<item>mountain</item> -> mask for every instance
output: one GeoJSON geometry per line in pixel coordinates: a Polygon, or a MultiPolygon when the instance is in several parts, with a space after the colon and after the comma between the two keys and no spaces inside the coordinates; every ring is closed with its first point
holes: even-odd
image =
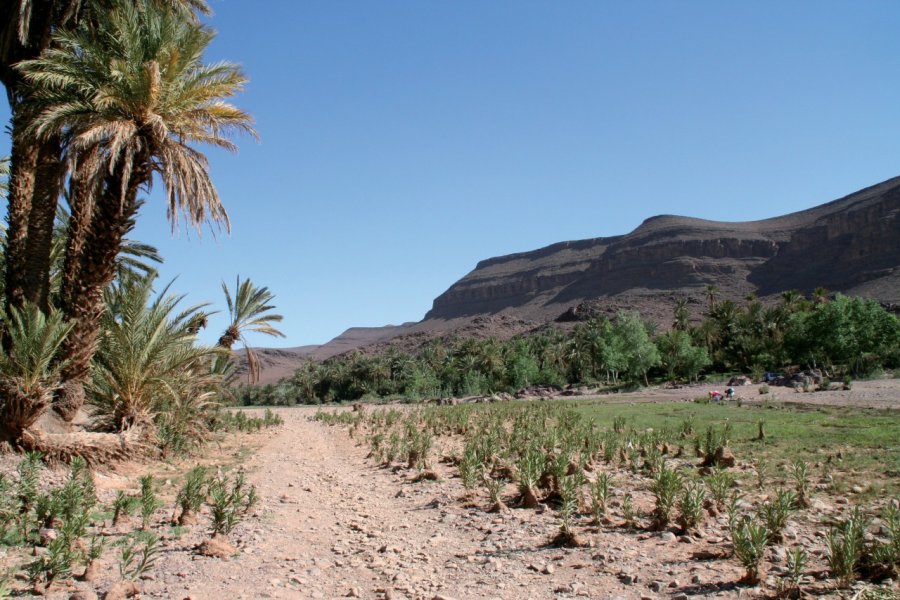
{"type": "Polygon", "coordinates": [[[627,235],[559,243],[533,251],[484,260],[435,300],[424,321],[452,320],[480,315],[514,314],[521,318],[540,321],[552,320],[581,303],[605,302],[620,308],[634,308],[653,316],[663,308],[671,313],[672,296],[704,297],[707,284],[716,286],[724,297],[739,299],[750,293],[766,296],[792,288],[808,294],[819,286],[849,294],[868,296],[895,303],[900,301],[900,178],[895,178],[826,204],[784,216],[753,222],[721,222],[667,215],[649,218],[627,235]]]}
{"type": "MultiPolygon", "coordinates": [[[[378,343],[402,334],[413,324],[391,325],[380,327],[351,327],[324,345],[310,345],[291,348],[255,348],[260,362],[260,384],[274,383],[283,378],[292,375],[299,365],[308,360],[323,361],[333,356],[378,343]]],[[[240,350],[238,354],[237,373],[241,382],[246,382],[248,369],[244,351],[240,350]]]]}
{"type": "MultiPolygon", "coordinates": [[[[354,349],[377,351],[389,346],[410,350],[433,338],[450,336],[507,337],[553,323],[583,319],[598,314],[612,315],[619,310],[637,310],[645,317],[666,326],[671,322],[675,299],[685,297],[695,318],[703,312],[708,286],[715,286],[720,297],[740,300],[752,293],[765,298],[793,288],[807,294],[821,286],[831,291],[874,298],[889,304],[900,304],[900,176],[812,209],[764,220],[747,222],[721,222],[671,215],[651,217],[626,235],[558,243],[533,251],[486,259],[434,300],[432,308],[421,322],[381,328],[352,328],[330,342],[300,355],[318,360],[354,349]]],[[[284,355],[279,372],[294,364],[284,355]]]]}

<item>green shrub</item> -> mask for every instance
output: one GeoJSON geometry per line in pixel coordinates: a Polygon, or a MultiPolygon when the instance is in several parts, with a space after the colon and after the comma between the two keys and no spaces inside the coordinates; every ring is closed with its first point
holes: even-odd
{"type": "Polygon", "coordinates": [[[654,520],[654,526],[658,529],[664,529],[671,521],[672,513],[682,488],[682,480],[679,473],[663,464],[654,477],[651,489],[655,499],[654,520]]]}
{"type": "Polygon", "coordinates": [[[782,534],[788,518],[795,507],[796,503],[796,494],[788,490],[780,489],[776,491],[774,499],[767,501],[760,506],[758,512],[760,517],[764,521],[768,534],[767,542],[771,544],[782,542],[782,534]]]}
{"type": "Polygon", "coordinates": [[[734,549],[734,554],[746,571],[744,579],[750,583],[757,583],[759,579],[759,568],[763,558],[768,537],[768,533],[765,527],[755,522],[750,518],[746,516],[731,529],[732,542],[734,549]]]}
{"type": "Polygon", "coordinates": [[[856,577],[856,571],[864,555],[865,549],[865,533],[870,521],[857,507],[853,509],[848,518],[832,527],[827,534],[827,559],[830,571],[839,581],[843,585],[849,585],[856,577]]]}

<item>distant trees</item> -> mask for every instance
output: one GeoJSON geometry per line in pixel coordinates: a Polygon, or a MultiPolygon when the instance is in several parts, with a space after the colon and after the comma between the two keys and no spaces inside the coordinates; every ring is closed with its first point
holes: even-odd
{"type": "Polygon", "coordinates": [[[833,300],[816,304],[812,310],[793,314],[787,341],[790,352],[801,363],[832,369],[836,366],[844,366],[855,375],[866,374],[883,365],[893,366],[900,362],[900,319],[887,312],[874,300],[859,298],[852,298],[837,294],[833,300]]]}
{"type": "Polygon", "coordinates": [[[358,353],[332,359],[322,364],[307,363],[276,387],[245,388],[237,395],[247,404],[313,403],[383,397],[421,398],[478,395],[513,390],[532,385],[601,384],[613,386],[647,385],[651,380],[695,381],[708,370],[755,372],[781,369],[789,365],[824,367],[833,373],[850,372],[857,376],[900,363],[900,323],[875,301],[837,296],[832,301],[809,301],[797,292],[786,292],[777,303],[767,305],[752,295],[742,304],[719,298],[715,288],[708,290],[710,312],[702,322],[690,324],[684,301],[675,305],[675,327],[656,336],[638,314],[623,312],[610,319],[598,318],[579,324],[567,331],[551,329],[502,342],[498,340],[455,339],[432,342],[415,355],[394,351],[382,358],[358,353]]]}

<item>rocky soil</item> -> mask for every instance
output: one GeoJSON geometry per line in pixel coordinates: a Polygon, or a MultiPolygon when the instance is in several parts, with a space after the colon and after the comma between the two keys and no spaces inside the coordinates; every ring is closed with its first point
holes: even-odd
{"type": "MultiPolygon", "coordinates": [[[[455,468],[437,464],[438,481],[412,482],[412,471],[381,469],[366,458],[366,448],[351,438],[346,430],[310,420],[315,408],[282,409],[283,426],[218,447],[210,447],[202,462],[220,464],[243,460],[251,483],[256,484],[261,500],[254,514],[238,525],[230,537],[238,552],[228,559],[201,556],[195,548],[207,537],[206,518],[201,525],[181,530],[166,525],[172,508],[159,511],[157,525],[163,536],[163,550],[155,566],[140,583],[141,599],[362,598],[375,599],[568,598],[737,598],[772,597],[785,549],[769,550],[767,580],[761,588],[739,584],[743,570],[728,556],[724,514],[708,519],[697,534],[683,537],[672,530],[657,532],[624,528],[614,507],[611,521],[599,527],[589,526],[588,516],[578,522],[584,548],[557,548],[548,543],[559,525],[554,511],[514,509],[498,513],[487,512],[487,497],[466,498],[455,468]]],[[[851,396],[834,393],[795,394],[792,390],[775,392],[806,402],[850,403],[861,406],[900,407],[900,380],[855,383],[851,396]]],[[[824,523],[845,508],[846,500],[827,498],[815,502],[808,518],[789,527],[788,544],[824,545],[807,523],[824,523]]],[[[53,599],[101,597],[116,579],[117,550],[110,549],[102,562],[104,574],[95,584],[77,582],[48,594],[53,599]]],[[[126,465],[96,478],[106,503],[117,488],[135,484],[135,476],[149,467],[126,465]]],[[[823,555],[812,554],[806,583],[813,594],[841,597],[824,579],[823,555]]],[[[707,391],[708,386],[622,396],[619,401],[690,399],[707,391]]],[[[191,464],[155,466],[170,508],[177,486],[177,474],[191,464]]],[[[635,495],[636,508],[649,511],[649,496],[635,495]]],[[[744,397],[757,399],[756,387],[747,387],[744,397]]]]}

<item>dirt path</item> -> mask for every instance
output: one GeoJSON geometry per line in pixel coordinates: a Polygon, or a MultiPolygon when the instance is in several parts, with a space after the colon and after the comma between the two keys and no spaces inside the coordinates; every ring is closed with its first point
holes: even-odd
{"type": "Polygon", "coordinates": [[[589,547],[569,550],[546,545],[556,526],[553,511],[511,510],[501,514],[486,512],[483,505],[469,506],[458,500],[462,489],[457,478],[411,484],[402,474],[374,467],[365,460],[365,450],[354,444],[345,431],[307,420],[313,411],[303,408],[281,411],[286,423],[246,465],[261,496],[260,517],[239,525],[232,536],[240,548],[240,555],[228,560],[202,557],[188,551],[193,542],[186,539],[184,549],[171,545],[143,586],[143,598],[172,599],[288,598],[307,599],[353,597],[376,599],[432,598],[663,598],[688,593],[693,597],[737,597],[738,591],[719,588],[715,581],[733,581],[740,575],[737,566],[710,565],[692,560],[691,555],[722,542],[716,538],[689,544],[676,543],[673,535],[604,532],[588,536],[589,547]]]}

